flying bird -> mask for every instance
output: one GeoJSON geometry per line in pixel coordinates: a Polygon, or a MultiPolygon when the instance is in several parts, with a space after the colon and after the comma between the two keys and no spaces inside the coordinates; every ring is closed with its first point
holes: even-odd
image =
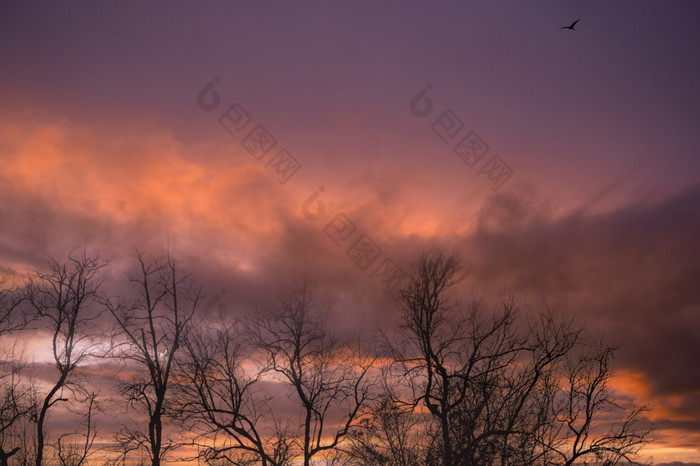
{"type": "Polygon", "coordinates": [[[580,20],[581,19],[577,19],[577,20],[573,22],[570,26],[561,27],[560,29],[566,29],[575,30],[575,26],[580,20]]]}

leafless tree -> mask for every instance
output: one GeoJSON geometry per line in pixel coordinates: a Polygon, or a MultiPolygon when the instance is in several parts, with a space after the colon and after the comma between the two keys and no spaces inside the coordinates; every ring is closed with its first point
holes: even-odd
{"type": "MultiPolygon", "coordinates": [[[[20,452],[21,447],[12,442],[13,438],[12,429],[31,413],[35,407],[33,393],[33,387],[22,380],[22,371],[25,366],[22,356],[16,350],[18,342],[13,342],[10,346],[1,348],[3,356],[0,360],[0,466],[6,466],[10,458],[20,452]]],[[[22,302],[22,297],[19,289],[11,283],[11,277],[3,273],[0,277],[0,338],[24,327],[26,323],[26,314],[22,313],[19,307],[22,302]]]]}
{"type": "Polygon", "coordinates": [[[36,387],[31,383],[26,381],[22,374],[26,364],[23,359],[23,355],[16,353],[14,344],[8,351],[5,347],[4,357],[0,364],[0,466],[6,466],[10,458],[22,451],[23,444],[18,431],[28,423],[29,419],[36,411],[36,387]]]}
{"type": "Polygon", "coordinates": [[[125,396],[130,407],[145,411],[149,419],[146,431],[125,427],[118,438],[124,456],[137,449],[147,453],[153,466],[158,466],[166,455],[178,446],[174,441],[163,439],[163,423],[168,406],[171,381],[185,332],[200,302],[200,288],[196,287],[188,275],[180,275],[176,261],[170,256],[164,259],[152,258],[136,250],[139,273],[130,279],[139,293],[138,298],[132,303],[107,301],[107,307],[116,322],[114,356],[140,372],[132,381],[123,385],[121,393],[125,396]]]}
{"type": "Polygon", "coordinates": [[[24,297],[20,288],[12,282],[13,278],[13,274],[0,272],[0,337],[18,330],[24,329],[32,316],[27,313],[22,311],[20,307],[24,301],[24,297]]]}
{"type": "Polygon", "coordinates": [[[610,365],[617,347],[601,343],[589,347],[581,354],[568,358],[559,389],[552,405],[553,413],[551,428],[546,450],[547,464],[570,466],[577,463],[591,461],[606,465],[627,464],[644,464],[638,457],[640,450],[653,436],[653,426],[645,416],[646,408],[639,406],[628,400],[617,400],[609,387],[611,376],[610,365]]]}
{"type": "Polygon", "coordinates": [[[41,400],[36,419],[37,435],[36,458],[35,465],[41,466],[44,460],[44,453],[46,438],[46,416],[57,403],[69,401],[71,396],[85,393],[85,387],[74,378],[77,366],[90,356],[95,348],[91,330],[93,322],[100,315],[91,306],[100,301],[99,291],[101,284],[100,271],[107,264],[96,255],[91,257],[83,250],[71,252],[64,264],[51,259],[46,270],[32,270],[29,275],[29,282],[26,288],[26,297],[40,320],[46,322],[51,335],[51,346],[53,361],[57,373],[55,382],[41,400]]]}
{"type": "Polygon", "coordinates": [[[262,372],[256,369],[245,371],[244,366],[245,359],[250,357],[240,324],[222,315],[220,321],[210,330],[203,325],[189,331],[185,343],[185,355],[179,362],[182,383],[178,387],[183,421],[190,423],[194,420],[202,429],[202,436],[213,441],[202,446],[202,455],[208,462],[225,460],[233,464],[247,464],[254,460],[265,466],[283,466],[291,463],[291,440],[280,426],[268,404],[269,399],[261,395],[260,380],[262,372]]]}
{"type": "Polygon", "coordinates": [[[357,427],[350,432],[347,444],[343,449],[344,457],[341,463],[345,466],[383,465],[388,466],[424,466],[428,457],[428,452],[434,444],[434,432],[430,431],[431,423],[425,414],[414,412],[410,405],[401,400],[393,393],[386,392],[371,404],[372,405],[357,427]]]}
{"type": "Polygon", "coordinates": [[[435,419],[440,437],[438,447],[434,450],[440,457],[440,463],[449,466],[460,463],[460,458],[475,458],[477,445],[490,440],[495,433],[487,426],[474,422],[483,414],[488,402],[483,395],[491,393],[482,389],[494,383],[498,373],[514,363],[518,353],[525,343],[522,337],[513,332],[514,312],[512,303],[508,303],[502,313],[486,318],[478,313],[478,302],[472,302],[469,309],[461,309],[449,298],[449,291],[465,277],[464,268],[458,256],[448,254],[441,250],[432,250],[420,256],[411,269],[408,278],[399,292],[402,311],[401,344],[396,346],[396,355],[404,371],[404,376],[415,394],[414,405],[422,404],[435,419]]]}
{"type": "MultiPolygon", "coordinates": [[[[586,440],[590,441],[591,420],[603,414],[613,401],[603,382],[609,377],[606,356],[584,356],[571,366],[564,363],[575,353],[587,352],[581,341],[581,328],[549,311],[542,312],[526,326],[516,320],[518,311],[512,299],[504,301],[502,310],[486,314],[479,300],[473,300],[465,307],[459,305],[452,292],[465,276],[464,268],[458,256],[436,248],[419,256],[400,291],[402,322],[400,336],[393,349],[400,376],[410,387],[414,408],[424,407],[432,416],[437,440],[425,462],[439,465],[547,464],[554,452],[561,454],[573,443],[574,459],[593,454],[594,446],[581,447],[586,440]],[[566,366],[569,376],[568,397],[562,395],[561,379],[566,366]],[[592,410],[584,416],[580,413],[583,406],[592,410]],[[569,413],[569,419],[562,421],[563,413],[569,413]],[[569,400],[569,405],[562,407],[562,400],[569,400]],[[573,433],[567,436],[563,424],[573,433]],[[557,418],[552,415],[555,405],[557,418]]],[[[632,407],[627,421],[606,436],[598,438],[599,452],[607,451],[606,461],[612,461],[616,458],[631,459],[646,439],[646,430],[636,428],[640,413],[632,407]]]]}
{"type": "Polygon", "coordinates": [[[80,427],[84,428],[84,432],[75,432],[65,433],[59,436],[56,446],[56,456],[61,466],[81,466],[86,463],[93,452],[92,448],[97,436],[93,417],[98,408],[96,403],[97,393],[89,393],[83,400],[79,400],[81,404],[87,404],[87,411],[83,415],[83,420],[80,427]]]}
{"type": "Polygon", "coordinates": [[[527,323],[527,338],[514,362],[494,373],[488,390],[482,390],[481,398],[486,416],[482,422],[492,434],[491,442],[498,445],[498,449],[491,449],[491,455],[482,459],[503,465],[512,464],[534,464],[541,456],[538,439],[551,423],[548,413],[556,390],[556,383],[561,365],[569,354],[579,343],[582,329],[575,326],[573,320],[557,317],[553,311],[545,309],[527,323]]]}
{"type": "Polygon", "coordinates": [[[305,466],[311,465],[312,458],[320,454],[331,453],[359,420],[362,408],[370,396],[368,373],[374,361],[340,343],[328,327],[323,315],[318,314],[314,306],[312,287],[306,279],[274,305],[260,312],[249,321],[248,330],[254,346],[264,355],[265,371],[277,376],[292,389],[293,398],[301,407],[301,419],[295,443],[305,466]]]}

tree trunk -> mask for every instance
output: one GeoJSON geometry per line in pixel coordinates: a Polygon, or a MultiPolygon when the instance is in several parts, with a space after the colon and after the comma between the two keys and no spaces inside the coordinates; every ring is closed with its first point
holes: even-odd
{"type": "Polygon", "coordinates": [[[6,453],[2,447],[0,447],[0,466],[8,466],[9,462],[8,461],[10,457],[17,453],[20,449],[19,447],[16,447],[10,451],[6,453]]]}
{"type": "Polygon", "coordinates": [[[304,466],[310,466],[311,454],[310,456],[311,444],[310,434],[311,416],[311,410],[307,406],[306,411],[305,425],[304,440],[304,466]]]}
{"type": "Polygon", "coordinates": [[[453,462],[452,456],[452,452],[449,429],[449,425],[448,420],[446,415],[443,415],[441,421],[441,426],[443,442],[443,466],[452,466],[453,462]]]}
{"type": "Polygon", "coordinates": [[[160,466],[161,444],[161,430],[162,428],[159,414],[149,422],[149,432],[152,454],[152,466],[160,466]]]}
{"type": "Polygon", "coordinates": [[[35,466],[42,466],[43,462],[44,436],[44,427],[45,417],[51,405],[59,401],[66,401],[62,398],[59,398],[52,402],[53,397],[65,383],[68,375],[68,371],[64,371],[59,379],[50,392],[49,392],[44,400],[37,422],[37,452],[35,466]]]}

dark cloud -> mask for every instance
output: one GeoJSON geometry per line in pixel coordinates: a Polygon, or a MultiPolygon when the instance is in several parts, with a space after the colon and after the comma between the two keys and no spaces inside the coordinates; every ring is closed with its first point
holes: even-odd
{"type": "MultiPolygon", "coordinates": [[[[621,345],[620,358],[616,367],[642,373],[652,392],[651,408],[663,406],[670,418],[700,415],[700,283],[700,184],[671,197],[652,203],[628,205],[606,213],[592,214],[577,212],[555,218],[545,209],[529,206],[516,196],[496,195],[483,207],[478,229],[464,243],[475,274],[483,286],[492,291],[507,285],[525,296],[556,304],[561,311],[576,315],[593,332],[617,341],[621,345]],[[663,401],[671,396],[681,400],[672,405],[663,401]]],[[[685,423],[684,428],[697,432],[699,426],[685,423]]]]}

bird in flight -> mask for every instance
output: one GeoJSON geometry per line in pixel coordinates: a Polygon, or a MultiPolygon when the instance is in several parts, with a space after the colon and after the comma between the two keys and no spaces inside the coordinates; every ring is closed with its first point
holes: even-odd
{"type": "Polygon", "coordinates": [[[581,19],[577,19],[577,20],[573,22],[570,26],[566,26],[559,28],[562,29],[566,29],[575,30],[575,26],[580,20],[581,19]]]}

